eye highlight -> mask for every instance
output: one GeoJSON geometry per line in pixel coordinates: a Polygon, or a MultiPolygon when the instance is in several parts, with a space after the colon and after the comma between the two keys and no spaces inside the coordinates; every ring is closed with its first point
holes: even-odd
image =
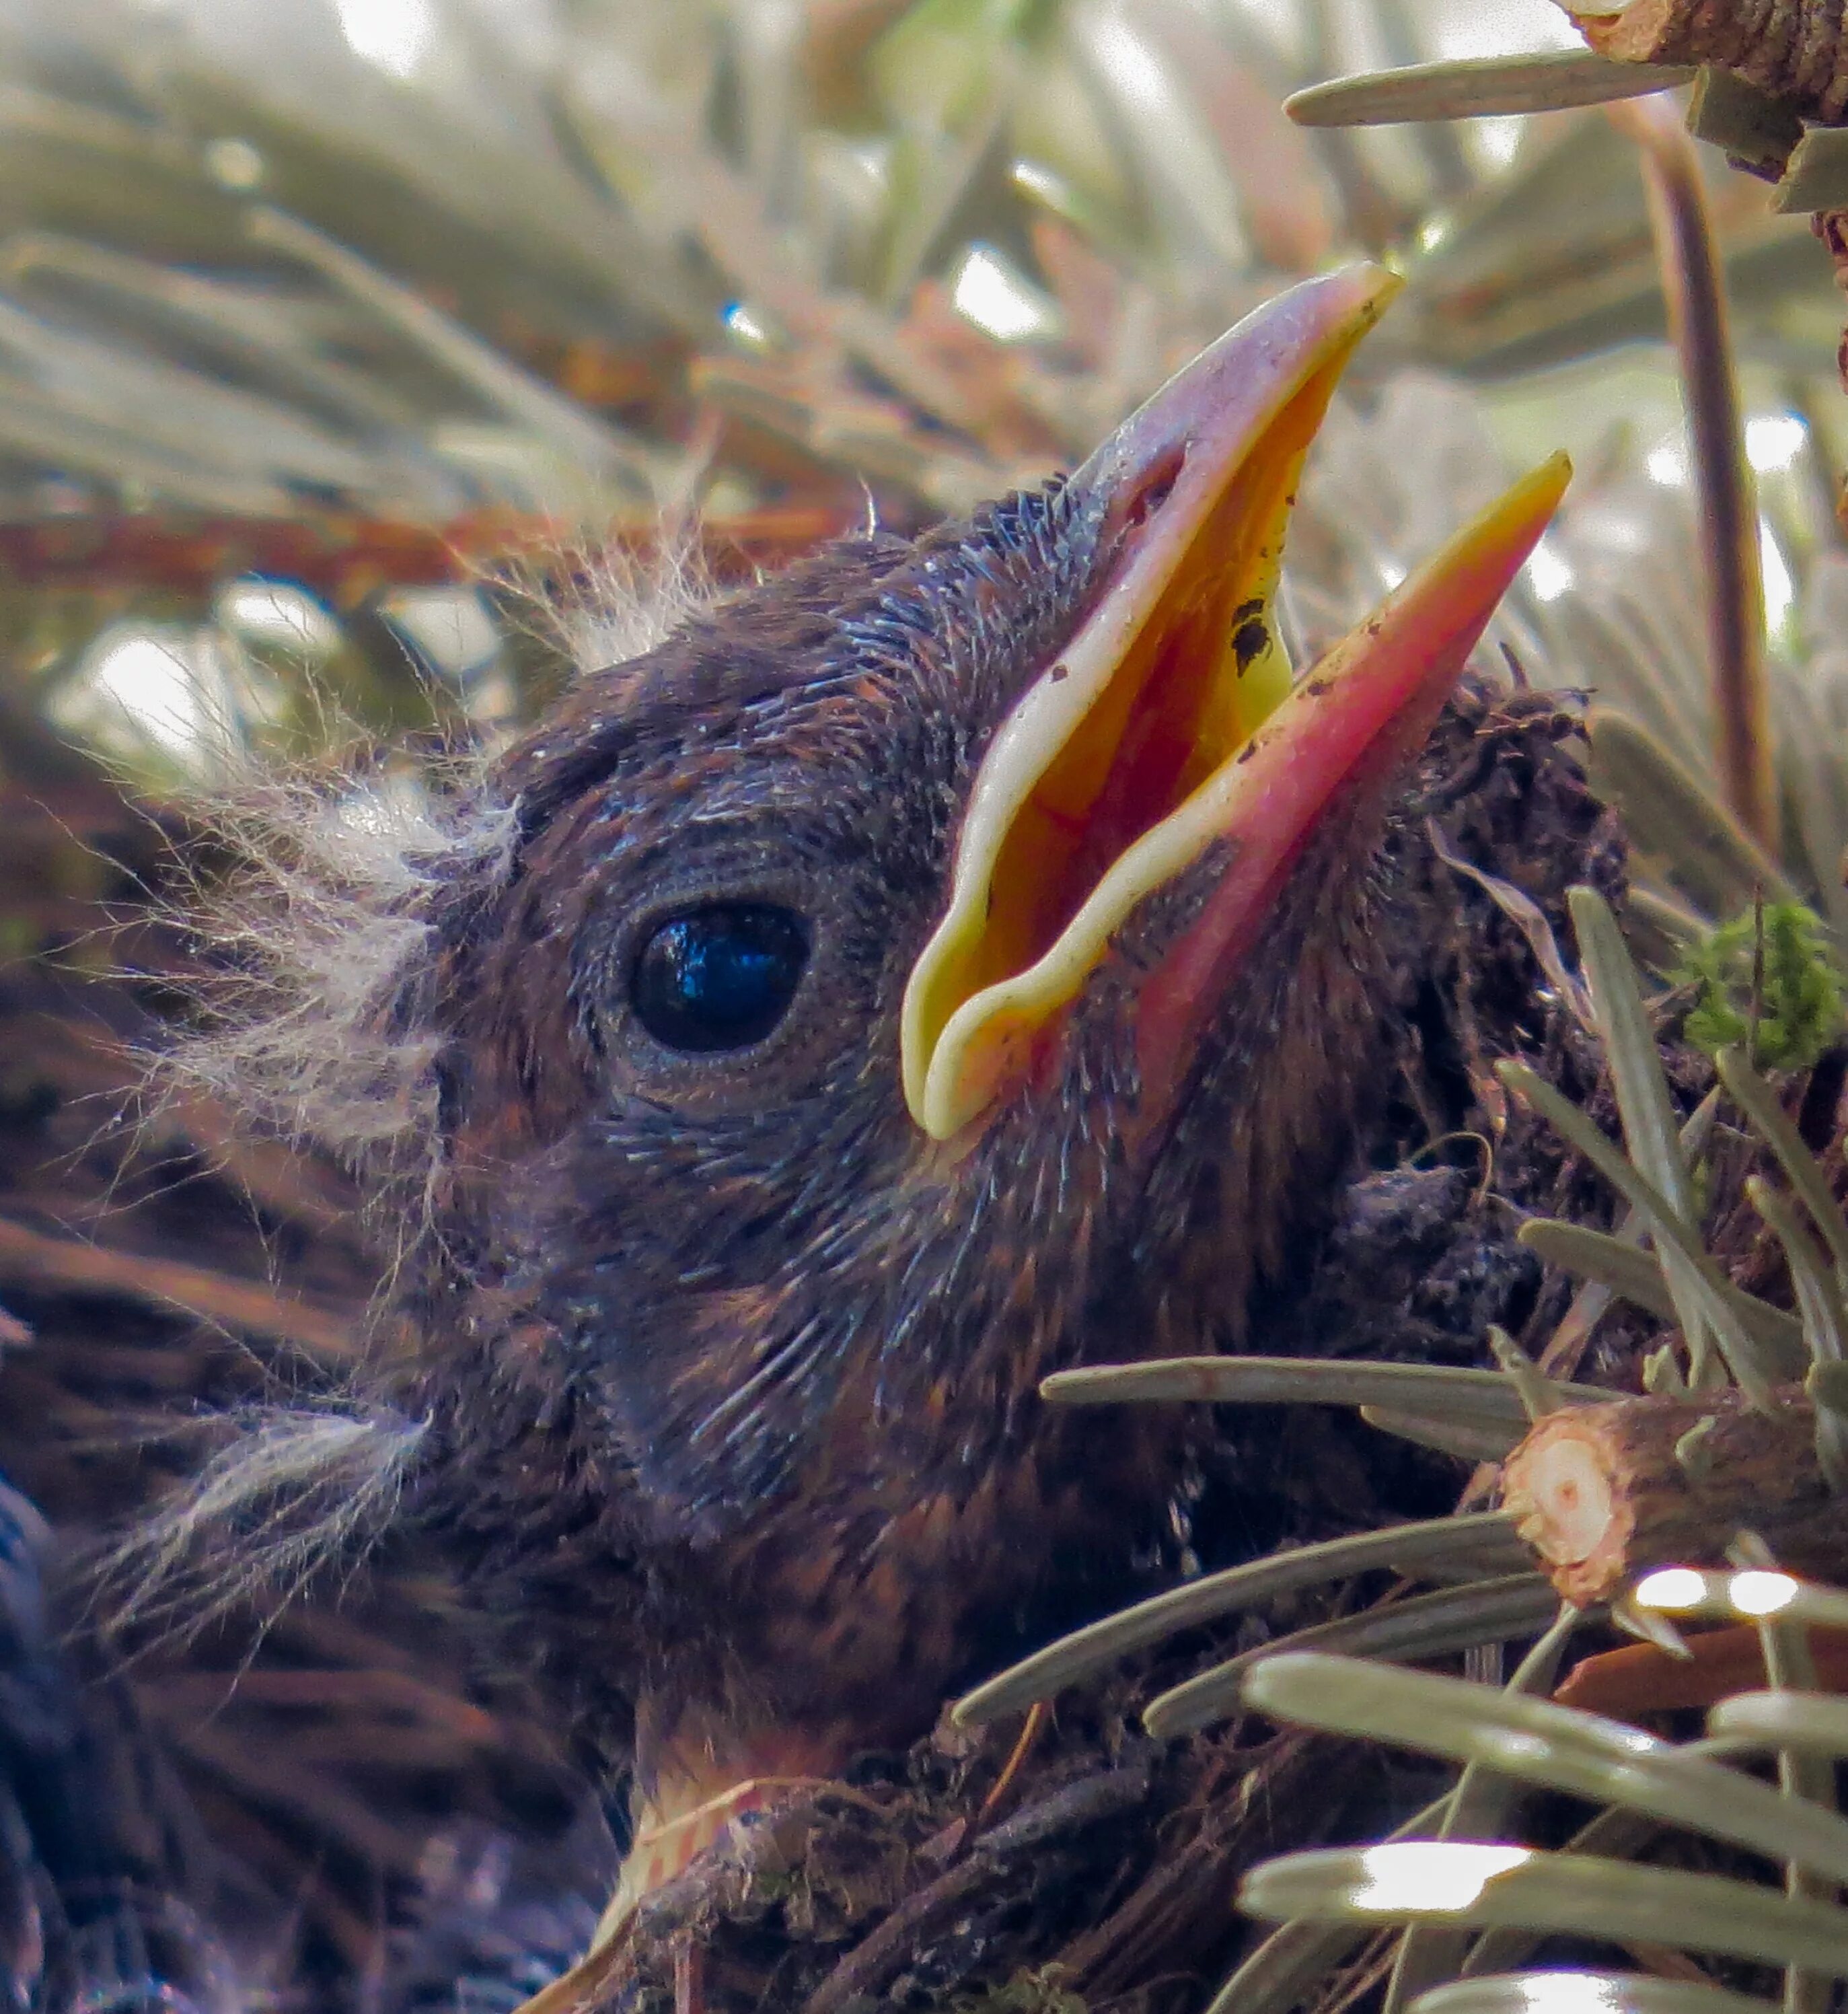
{"type": "Polygon", "coordinates": [[[636,956],[629,984],[634,1013],[650,1036],[666,1048],[691,1053],[713,1053],[746,1048],[766,1039],[782,1020],[796,993],[809,958],[809,932],[803,917],[780,905],[740,902],[709,904],[667,919],[657,926],[636,956]]]}

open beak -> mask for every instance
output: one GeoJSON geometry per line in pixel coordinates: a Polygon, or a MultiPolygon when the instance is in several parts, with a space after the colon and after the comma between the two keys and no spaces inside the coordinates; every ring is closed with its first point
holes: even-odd
{"type": "Polygon", "coordinates": [[[1294,686],[1273,619],[1284,538],[1302,464],[1348,358],[1399,288],[1384,269],[1360,265],[1301,285],[1261,308],[1203,352],[1123,425],[1071,478],[1100,502],[1116,547],[1111,579],[1069,646],[1030,686],[997,734],[976,776],[959,840],[948,911],[912,970],[904,1004],[901,1042],[905,1098],[917,1123],[934,1139],[953,1138],[1030,1075],[1119,927],[1141,903],[1218,845],[1227,863],[1199,912],[1138,988],[1137,1032],[1145,1080],[1172,1082],[1178,1061],[1258,934],[1291,863],[1334,802],[1419,748],[1495,607],[1552,516],[1570,471],[1563,456],[1543,464],[1453,539],[1294,686]]]}

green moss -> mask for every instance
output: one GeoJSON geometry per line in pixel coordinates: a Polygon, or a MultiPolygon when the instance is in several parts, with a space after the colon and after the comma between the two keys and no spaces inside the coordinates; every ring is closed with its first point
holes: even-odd
{"type": "Polygon", "coordinates": [[[954,2014],[1087,2014],[1086,2001],[1061,1984],[1065,1968],[1055,1964],[1017,1973],[1005,1984],[976,1997],[960,1998],[955,2002],[954,2014]]]}
{"type": "Polygon", "coordinates": [[[1696,990],[1696,1001],[1684,1025],[1687,1040],[1711,1055],[1728,1045],[1751,1045],[1760,1066],[1776,1070],[1809,1067],[1841,1035],[1848,1023],[1848,978],[1819,919],[1804,905],[1780,901],[1764,905],[1762,973],[1757,978],[1758,917],[1751,912],[1728,923],[1689,948],[1674,978],[1696,990]],[[1755,982],[1758,996],[1755,1029],[1753,1012],[1755,982]]]}

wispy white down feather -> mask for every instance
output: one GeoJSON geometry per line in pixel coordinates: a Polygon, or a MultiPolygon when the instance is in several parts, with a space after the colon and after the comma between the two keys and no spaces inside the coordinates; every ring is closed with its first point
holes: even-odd
{"type": "Polygon", "coordinates": [[[418,1023],[414,997],[430,939],[429,898],[460,872],[505,856],[513,833],[512,813],[469,777],[435,782],[391,770],[335,783],[255,771],[197,810],[206,828],[240,863],[227,883],[203,893],[193,923],[212,962],[198,987],[196,1030],[177,1040],[157,1064],[156,1080],[211,1091],[266,1134],[333,1152],[365,1177],[385,1178],[393,1192],[428,1170],[437,1148],[432,1038],[418,1023]]]}
{"type": "MultiPolygon", "coordinates": [[[[211,975],[198,986],[198,1026],[157,1060],[155,1085],[207,1090],[268,1136],[331,1152],[362,1177],[391,1231],[390,1258],[398,1260],[427,1224],[427,1199],[439,1150],[433,1045],[418,998],[428,976],[431,898],[464,872],[490,873],[513,842],[514,809],[494,796],[482,757],[410,769],[372,759],[311,774],[249,765],[191,805],[197,820],[238,865],[229,878],[198,888],[192,923],[209,955],[211,975]]],[[[528,618],[583,672],[628,661],[658,644],[712,593],[688,546],[646,563],[617,552],[521,567],[514,585],[528,618]]]]}
{"type": "Polygon", "coordinates": [[[389,1521],[427,1426],[389,1411],[330,1407],[317,1410],[257,1409],[231,1417],[231,1439],[109,1552],[97,1577],[114,1629],[154,1626],[165,1635],[192,1633],[237,1605],[274,1609],[291,1600],[328,1562],[371,1539],[389,1521]]]}
{"type": "Polygon", "coordinates": [[[503,609],[548,647],[559,650],[581,674],[620,666],[654,650],[689,618],[720,598],[695,527],[668,528],[659,543],[645,554],[615,546],[517,557],[503,564],[494,577],[503,609]]]}
{"type": "MultiPolygon", "coordinates": [[[[432,900],[463,874],[492,876],[510,854],[516,812],[492,791],[485,753],[411,769],[371,755],[310,772],[245,764],[187,807],[231,873],[196,876],[181,905],[206,958],[192,1023],[153,1059],[149,1088],[156,1102],[203,1089],[263,1135],[335,1156],[359,1177],[367,1195],[387,1280],[426,1231],[442,1150],[426,989],[432,982],[432,900]]],[[[394,1511],[425,1432],[423,1425],[349,1394],[313,1408],[277,1407],[232,1416],[228,1440],[114,1551],[102,1576],[123,1621],[159,1617],[190,1627],[241,1600],[285,1598],[328,1561],[364,1546],[394,1511]]],[[[583,672],[630,661],[658,644],[714,593],[687,539],[648,563],[621,554],[580,554],[518,568],[511,583],[528,622],[583,672]]]]}

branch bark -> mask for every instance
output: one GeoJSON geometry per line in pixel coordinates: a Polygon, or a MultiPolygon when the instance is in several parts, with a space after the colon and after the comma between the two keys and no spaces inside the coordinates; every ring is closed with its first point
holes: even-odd
{"type": "Polygon", "coordinates": [[[1592,48],[1619,60],[1682,66],[1711,63],[1731,70],[1807,116],[1831,124],[1841,119],[1848,104],[1848,39],[1844,37],[1841,7],[1828,0],[1632,0],[1617,14],[1567,9],[1592,48]]]}

